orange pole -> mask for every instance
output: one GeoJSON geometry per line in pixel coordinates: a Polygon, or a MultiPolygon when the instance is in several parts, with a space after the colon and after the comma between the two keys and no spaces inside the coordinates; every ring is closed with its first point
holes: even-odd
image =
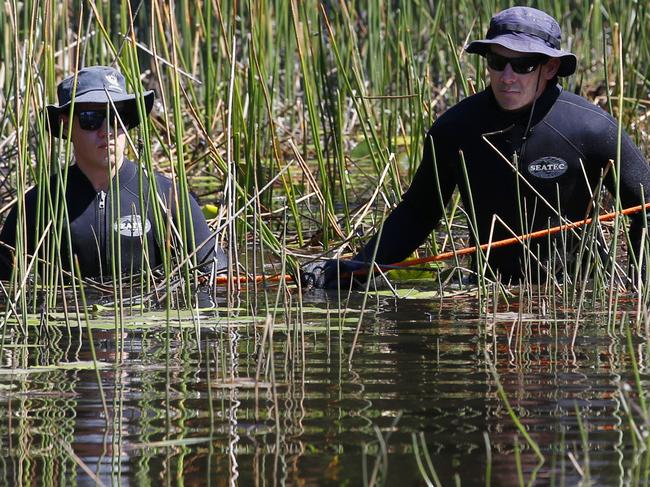
{"type": "Polygon", "coordinates": [[[225,284],[229,282],[229,281],[234,283],[238,282],[242,283],[263,282],[279,282],[283,278],[288,281],[293,281],[293,277],[287,274],[283,276],[279,274],[268,276],[257,275],[250,277],[246,276],[234,277],[230,278],[224,275],[216,277],[215,282],[217,284],[225,284]]]}
{"type": "MultiPolygon", "coordinates": [[[[484,250],[492,248],[498,248],[549,235],[572,229],[578,228],[592,223],[593,218],[587,218],[581,221],[567,223],[558,226],[521,235],[481,245],[479,249],[484,250]]],[[[444,261],[459,256],[470,254],[477,251],[477,246],[471,246],[455,251],[450,251],[435,255],[423,258],[407,260],[386,266],[388,269],[396,267],[408,267],[431,262],[444,261]]],[[[293,282],[293,277],[289,275],[283,275],[278,274],[266,277],[260,276],[233,278],[230,281],[243,283],[252,282],[278,282],[283,278],[289,282],[293,282]]],[[[618,215],[630,215],[650,208],[650,202],[646,204],[628,208],[617,212],[613,212],[602,215],[596,219],[601,222],[614,219],[618,215]]],[[[228,276],[217,276],[216,280],[216,284],[224,284],[228,282],[228,276]]],[[[361,269],[352,273],[358,275],[368,272],[367,269],[361,269]]],[[[378,264],[380,268],[383,266],[378,264]]]]}
{"type": "MultiPolygon", "coordinates": [[[[590,224],[594,219],[588,218],[581,221],[568,223],[547,229],[537,231],[522,235],[480,245],[480,250],[486,250],[492,248],[498,248],[549,235],[576,228],[590,224]]],[[[428,257],[416,259],[407,260],[391,265],[391,267],[409,267],[424,263],[447,260],[454,257],[474,253],[477,249],[476,245],[459,250],[447,252],[428,257]]],[[[646,204],[628,208],[618,212],[614,212],[602,215],[597,218],[597,221],[606,221],[614,219],[618,215],[629,215],[646,209],[650,209],[650,202],[646,204]]]]}

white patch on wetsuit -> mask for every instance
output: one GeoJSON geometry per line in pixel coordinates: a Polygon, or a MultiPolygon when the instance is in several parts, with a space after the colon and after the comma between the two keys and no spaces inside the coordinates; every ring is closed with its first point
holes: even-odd
{"type": "Polygon", "coordinates": [[[132,237],[140,237],[151,230],[151,224],[147,218],[145,221],[143,233],[143,229],[142,220],[140,215],[128,215],[120,218],[120,220],[114,223],[114,231],[119,232],[121,236],[132,237]]]}
{"type": "Polygon", "coordinates": [[[558,177],[564,174],[568,169],[568,163],[564,160],[560,158],[552,156],[547,156],[536,160],[528,164],[528,172],[533,176],[543,179],[550,179],[558,177]]]}

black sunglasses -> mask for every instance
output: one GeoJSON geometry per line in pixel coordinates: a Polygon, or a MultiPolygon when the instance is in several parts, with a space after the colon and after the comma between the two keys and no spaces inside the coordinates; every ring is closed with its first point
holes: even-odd
{"type": "Polygon", "coordinates": [[[543,55],[527,56],[523,57],[505,57],[489,51],[486,54],[487,63],[490,68],[496,71],[503,71],[508,63],[516,74],[528,74],[533,72],[540,65],[545,63],[548,59],[548,57],[543,55]]]}
{"type": "Polygon", "coordinates": [[[108,113],[109,126],[114,127],[115,125],[120,126],[119,122],[115,122],[118,116],[127,129],[128,127],[126,120],[125,114],[111,110],[100,109],[102,110],[85,110],[81,111],[76,114],[79,122],[79,125],[83,130],[92,131],[98,130],[102,125],[108,113]]]}

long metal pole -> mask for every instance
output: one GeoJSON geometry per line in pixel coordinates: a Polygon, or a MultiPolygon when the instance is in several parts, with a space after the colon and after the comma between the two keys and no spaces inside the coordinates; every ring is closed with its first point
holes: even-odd
{"type": "MultiPolygon", "coordinates": [[[[592,223],[593,218],[587,218],[581,221],[571,222],[554,227],[480,245],[478,248],[485,250],[502,247],[558,233],[562,231],[574,229],[592,223]]],[[[432,256],[416,259],[411,259],[388,265],[377,264],[379,268],[386,269],[409,267],[431,262],[444,261],[459,256],[470,254],[477,251],[477,246],[471,246],[459,250],[446,252],[432,256]]],[[[634,214],[650,208],[650,203],[645,204],[632,207],[616,212],[609,213],[599,216],[596,220],[600,222],[611,220],[617,216],[634,214]]],[[[239,279],[242,282],[264,281],[271,282],[279,281],[283,277],[288,281],[293,280],[292,276],[287,275],[285,276],[276,275],[267,277],[261,276],[253,276],[249,277],[243,276],[239,279]]],[[[229,278],[226,276],[219,276],[215,279],[217,284],[222,284],[227,282],[229,278]]],[[[368,272],[368,269],[360,269],[352,274],[361,275],[368,272]]],[[[357,262],[360,264],[368,264],[364,262],[357,262]]]]}

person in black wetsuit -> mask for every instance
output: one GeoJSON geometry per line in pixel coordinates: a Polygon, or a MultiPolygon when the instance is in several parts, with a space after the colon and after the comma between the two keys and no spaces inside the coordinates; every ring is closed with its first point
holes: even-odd
{"type": "MultiPolygon", "coordinates": [[[[69,249],[78,260],[82,277],[97,277],[136,273],[143,269],[154,269],[163,263],[162,246],[165,242],[166,213],[170,210],[176,229],[172,242],[178,258],[197,251],[192,263],[203,265],[202,270],[223,269],[228,262],[222,250],[215,243],[198,203],[190,196],[185,205],[179,204],[175,183],[158,173],[150,174],[124,157],[127,130],[139,125],[136,95],[128,92],[123,74],[110,67],[94,66],[82,69],[59,84],[57,91],[59,105],[47,106],[49,129],[54,137],[67,138],[69,129],[76,164],[68,168],[64,194],[65,210],[56,201],[58,182],[66,177],[58,173],[49,180],[49,188],[32,187],[24,196],[24,218],[19,226],[17,205],[11,209],[0,235],[0,278],[9,279],[15,264],[13,247],[30,256],[36,252],[42,263],[59,257],[50,253],[46,242],[37,248],[41,236],[47,231],[51,239],[55,232],[61,231],[60,265],[69,272],[74,264],[69,249]],[[59,231],[55,215],[58,210],[66,222],[59,231]],[[44,199],[48,204],[38,206],[39,199],[44,199]],[[187,253],[177,252],[183,245],[187,253]],[[156,215],[162,224],[156,226],[156,215]]],[[[153,106],[154,91],[146,91],[142,97],[147,115],[153,106]]]]}
{"type": "MultiPolygon", "coordinates": [[[[352,261],[332,260],[311,263],[304,267],[301,277],[306,284],[322,288],[336,287],[340,278],[370,262],[376,247],[376,263],[391,264],[407,258],[425,239],[440,220],[454,190],[458,187],[470,222],[475,217],[477,235],[481,244],[552,227],[564,222],[582,220],[587,216],[602,176],[607,189],[615,195],[615,166],[608,167],[617,157],[617,122],[608,114],[581,97],[563,90],[557,83],[557,76],[570,76],[576,69],[576,56],[560,49],[561,32],[558,23],[544,12],[528,7],[513,7],[500,12],[491,19],[486,39],[470,42],[465,51],[485,56],[491,83],[487,89],[460,102],[437,119],[427,134],[422,161],[404,198],[384,222],[380,242],[374,236],[352,261]],[[463,163],[466,168],[469,188],[464,175],[463,163]]],[[[561,270],[549,265],[549,254],[568,254],[559,238],[531,240],[529,251],[519,244],[490,250],[486,277],[500,277],[503,282],[515,283],[530,275],[534,281],[561,270]]],[[[642,204],[650,200],[650,172],[643,156],[627,135],[623,132],[620,162],[620,197],[623,208],[642,204]]],[[[630,229],[631,251],[638,260],[645,213],[632,216],[630,229]]]]}

